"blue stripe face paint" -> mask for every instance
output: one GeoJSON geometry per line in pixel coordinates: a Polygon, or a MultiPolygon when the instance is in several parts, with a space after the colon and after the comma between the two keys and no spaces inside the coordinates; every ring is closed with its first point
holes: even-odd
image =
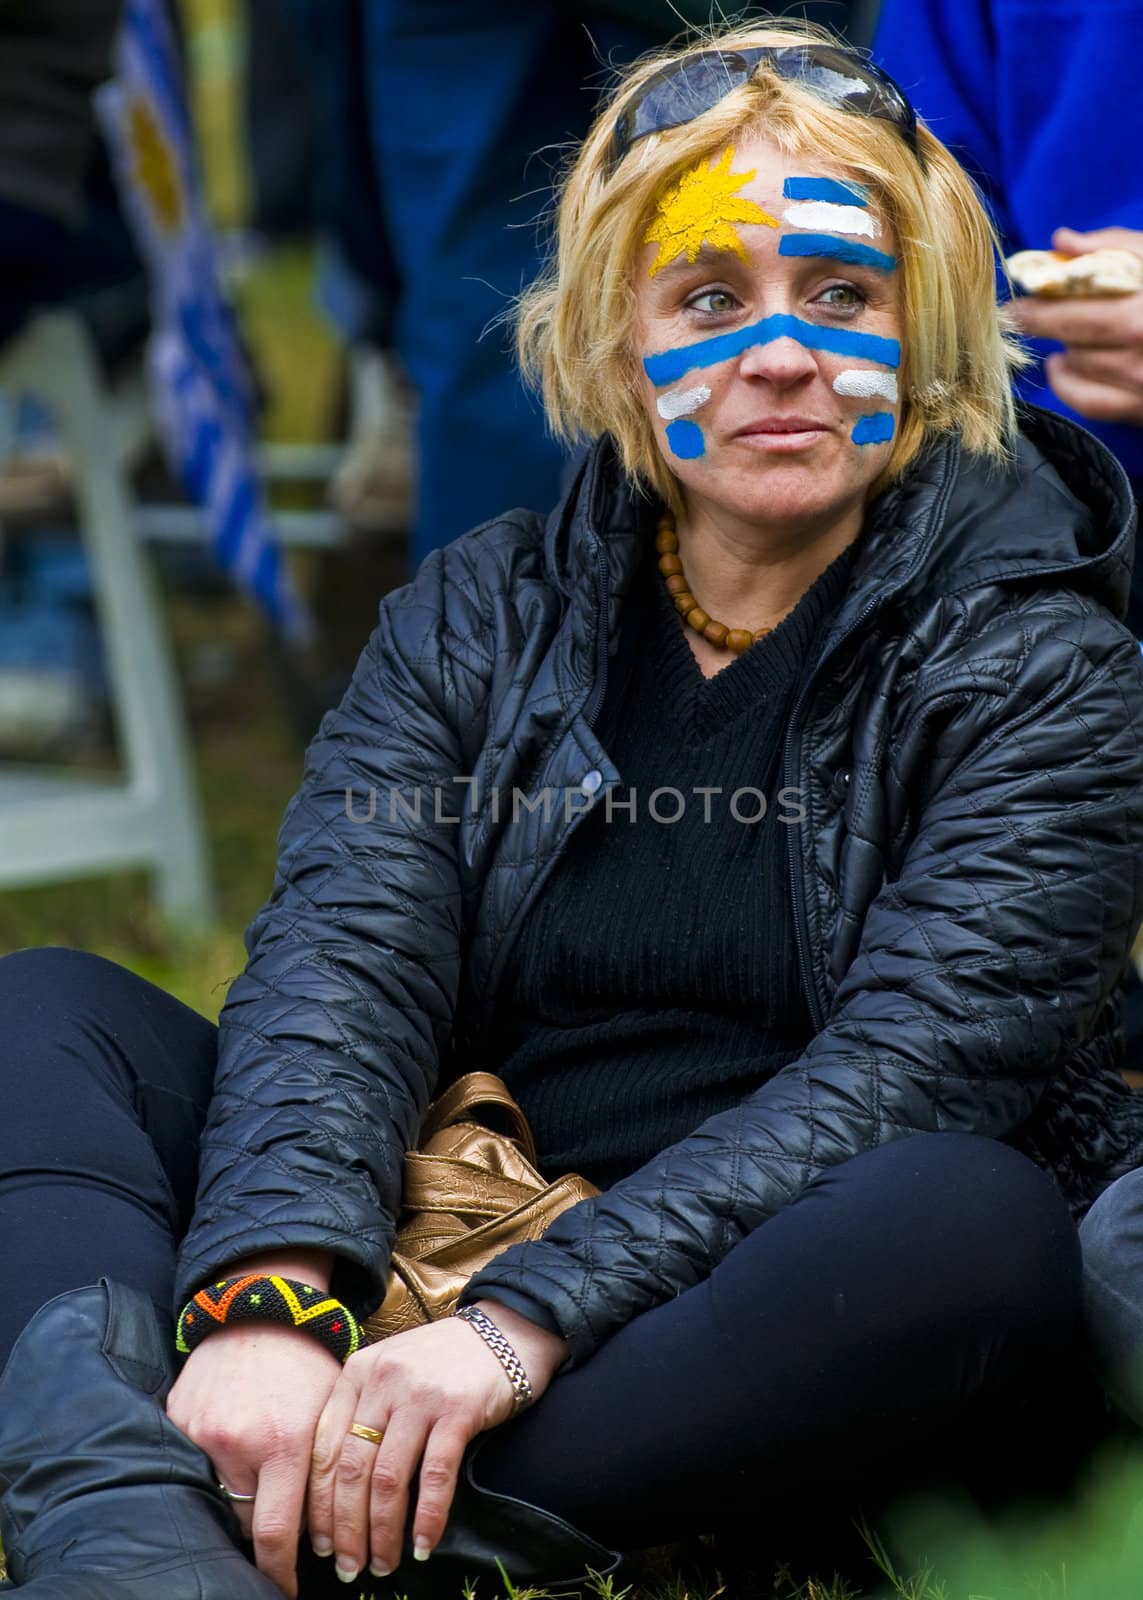
{"type": "Polygon", "coordinates": [[[683,460],[692,460],[701,457],[705,452],[705,443],[701,428],[695,422],[685,419],[680,419],[671,422],[666,429],[667,441],[674,455],[683,460]]]}
{"type": "Polygon", "coordinates": [[[865,445],[883,443],[892,439],[895,431],[895,420],[891,413],[881,412],[859,418],[853,429],[851,436],[853,442],[858,445],[865,445]]]}
{"type": "Polygon", "coordinates": [[[822,177],[788,177],[783,184],[783,197],[794,200],[819,201],[834,204],[863,207],[869,204],[868,192],[858,183],[848,184],[822,177]]]}
{"type": "Polygon", "coordinates": [[[874,249],[858,242],[824,234],[807,233],[803,234],[788,234],[782,237],[779,244],[779,254],[784,256],[829,258],[860,267],[869,268],[887,274],[896,270],[897,258],[891,254],[874,249]]]}
{"type": "Polygon", "coordinates": [[[850,329],[819,326],[788,314],[775,314],[746,327],[644,358],[644,368],[651,382],[659,387],[676,382],[690,372],[738,357],[749,348],[789,336],[808,349],[817,349],[859,360],[869,360],[895,369],[900,365],[901,349],[899,341],[850,329]]]}

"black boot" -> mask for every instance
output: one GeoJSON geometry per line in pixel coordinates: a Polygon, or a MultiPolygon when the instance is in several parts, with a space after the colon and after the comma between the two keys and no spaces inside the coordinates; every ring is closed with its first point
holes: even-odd
{"type": "Polygon", "coordinates": [[[305,1540],[298,1574],[302,1600],[342,1600],[347,1595],[368,1600],[456,1600],[464,1594],[466,1580],[480,1580],[477,1592],[487,1600],[508,1594],[497,1563],[502,1563],[514,1588],[541,1587],[558,1596],[583,1593],[592,1575],[617,1575],[622,1558],[555,1515],[526,1502],[480,1488],[473,1476],[473,1464],[485,1439],[477,1439],[465,1454],[445,1534],[426,1563],[412,1560],[411,1513],[400,1567],[386,1579],[372,1578],[366,1568],[352,1585],[342,1584],[336,1577],[333,1557],[317,1558],[305,1540]]]}
{"type": "Polygon", "coordinates": [[[0,1380],[0,1533],[15,1594],[34,1600],[281,1600],[280,1591],[241,1553],[237,1520],[219,1491],[209,1459],[165,1416],[164,1401],[174,1379],[174,1330],[147,1295],[104,1278],[98,1285],[65,1293],[43,1306],[17,1340],[0,1380]]]}

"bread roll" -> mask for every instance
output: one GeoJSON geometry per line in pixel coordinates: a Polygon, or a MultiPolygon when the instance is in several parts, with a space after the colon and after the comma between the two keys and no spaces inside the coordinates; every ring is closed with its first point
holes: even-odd
{"type": "Polygon", "coordinates": [[[1086,254],[1070,256],[1055,251],[1035,250],[1021,251],[1008,258],[1006,264],[1013,281],[1028,293],[1047,298],[1090,296],[1119,296],[1143,290],[1143,257],[1125,249],[1105,248],[1086,254]]]}

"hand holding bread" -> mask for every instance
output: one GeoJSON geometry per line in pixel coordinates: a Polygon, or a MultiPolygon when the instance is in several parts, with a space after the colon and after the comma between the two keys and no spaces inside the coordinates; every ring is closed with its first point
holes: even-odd
{"type": "Polygon", "coordinates": [[[1065,349],[1047,357],[1044,373],[1056,395],[1081,415],[1094,421],[1125,422],[1143,426],[1143,231],[1116,227],[1081,233],[1061,228],[1052,236],[1053,251],[1022,251],[1006,263],[1015,281],[1029,292],[1009,304],[1013,321],[1025,335],[1059,342],[1065,349]]]}

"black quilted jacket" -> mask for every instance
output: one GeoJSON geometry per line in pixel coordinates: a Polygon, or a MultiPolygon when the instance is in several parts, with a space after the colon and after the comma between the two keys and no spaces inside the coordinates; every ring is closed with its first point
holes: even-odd
{"type": "MultiPolygon", "coordinates": [[[[545,1307],[580,1362],[618,1326],[704,1277],[743,1235],[777,1211],[820,1170],[912,1130],[968,1130],[1014,1142],[1053,1172],[1077,1214],[1143,1150],[1137,1102],[1120,1081],[1116,985],[1143,909],[1143,676],[1139,648],[1122,625],[1135,521],[1127,480],[1108,452],[1070,422],[1029,412],[1013,469],[990,468],[943,439],[871,511],[847,596],[829,628],[786,734],[783,783],[801,788],[806,821],[787,830],[802,979],[818,1031],[799,1060],[597,1199],[572,1209],[540,1240],[510,1250],[474,1281],[469,1298],[496,1283],[545,1307]]],[[[197,1209],[179,1261],[179,1302],[237,1255],[279,1247],[320,1246],[336,1253],[335,1290],[360,1311],[380,1301],[398,1203],[402,1155],[438,1082],[481,1061],[491,1007],[513,938],[591,794],[621,780],[594,733],[621,601],[646,545],[609,441],[596,446],[565,504],[549,518],[513,512],[428,557],[413,582],[388,596],[344,702],[324,719],[283,824],[275,890],[248,933],[249,960],[224,1009],[217,1084],[205,1134],[197,1209]],[[512,789],[555,792],[556,803],[511,811],[512,789]]]]}

